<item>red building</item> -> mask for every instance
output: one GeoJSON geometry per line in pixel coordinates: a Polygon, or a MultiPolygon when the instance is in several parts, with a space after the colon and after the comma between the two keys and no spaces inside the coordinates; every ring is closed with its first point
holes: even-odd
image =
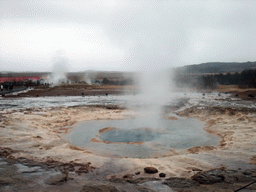
{"type": "Polygon", "coordinates": [[[23,81],[27,81],[31,79],[32,81],[36,81],[41,79],[41,77],[0,77],[0,83],[7,82],[14,82],[23,81]]]}

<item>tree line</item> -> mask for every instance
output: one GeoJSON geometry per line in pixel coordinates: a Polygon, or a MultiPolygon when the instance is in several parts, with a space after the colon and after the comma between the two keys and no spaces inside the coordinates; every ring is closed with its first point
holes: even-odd
{"type": "Polygon", "coordinates": [[[205,75],[201,76],[200,80],[203,87],[201,88],[214,88],[218,86],[216,85],[237,85],[241,88],[256,88],[256,69],[247,69],[249,70],[244,70],[240,73],[237,72],[233,73],[221,73],[217,74],[205,75]]]}

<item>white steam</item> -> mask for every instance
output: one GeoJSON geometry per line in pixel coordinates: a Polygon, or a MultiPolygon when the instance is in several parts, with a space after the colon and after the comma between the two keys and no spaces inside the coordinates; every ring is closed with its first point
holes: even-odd
{"type": "Polygon", "coordinates": [[[62,83],[66,83],[67,81],[67,77],[66,75],[68,71],[68,61],[66,57],[65,58],[62,54],[58,54],[60,55],[54,57],[53,59],[54,65],[53,63],[52,74],[48,78],[48,82],[53,85],[58,85],[62,83]]]}
{"type": "Polygon", "coordinates": [[[96,72],[92,71],[86,71],[83,77],[83,79],[86,83],[90,85],[94,83],[96,76],[96,72]]]}
{"type": "Polygon", "coordinates": [[[87,84],[91,85],[92,84],[92,80],[89,74],[86,73],[84,76],[84,80],[87,84]]]}
{"type": "Polygon", "coordinates": [[[148,2],[144,1],[128,1],[128,4],[116,12],[114,17],[107,27],[107,31],[113,43],[117,46],[122,48],[125,52],[124,61],[123,60],[124,65],[133,70],[140,71],[137,81],[135,80],[139,85],[139,93],[132,99],[131,104],[138,103],[141,107],[141,115],[149,117],[146,125],[150,124],[150,127],[157,128],[158,121],[162,116],[162,106],[166,105],[172,98],[171,90],[173,86],[171,82],[171,73],[170,69],[174,66],[182,62],[184,50],[187,46],[190,32],[190,23],[185,14],[180,14],[180,10],[172,6],[170,2],[166,1],[152,1],[148,2]]]}
{"type": "Polygon", "coordinates": [[[159,121],[162,117],[163,110],[163,106],[172,100],[172,96],[171,92],[173,88],[171,78],[171,71],[167,69],[161,70],[156,71],[152,70],[145,71],[140,73],[135,81],[138,83],[139,92],[131,99],[131,107],[134,103],[139,105],[139,112],[141,116],[146,117],[142,119],[145,126],[152,128],[157,129],[159,121]]]}

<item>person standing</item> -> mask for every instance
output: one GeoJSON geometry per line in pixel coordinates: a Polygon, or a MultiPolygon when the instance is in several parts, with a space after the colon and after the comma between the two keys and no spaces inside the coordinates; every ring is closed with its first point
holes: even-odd
{"type": "Polygon", "coordinates": [[[1,93],[3,90],[3,85],[1,83],[1,93]]]}

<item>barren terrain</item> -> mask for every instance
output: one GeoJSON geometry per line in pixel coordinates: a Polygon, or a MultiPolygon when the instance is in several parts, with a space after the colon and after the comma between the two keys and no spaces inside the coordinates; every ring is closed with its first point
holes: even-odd
{"type": "MultiPolygon", "coordinates": [[[[204,129],[210,133],[220,136],[221,140],[218,146],[199,146],[188,149],[184,152],[176,151],[170,148],[172,154],[165,157],[140,159],[136,158],[119,158],[99,156],[80,147],[72,145],[61,136],[70,132],[75,124],[81,121],[132,118],[136,112],[114,106],[86,106],[5,110],[1,111],[0,136],[0,164],[1,168],[0,185],[1,191],[78,191],[95,191],[99,190],[106,191],[203,191],[233,191],[253,182],[256,175],[256,110],[251,108],[211,107],[204,107],[195,105],[175,112],[180,118],[197,118],[206,123],[204,129]],[[153,167],[157,169],[158,173],[149,174],[144,171],[144,167],[153,167]],[[159,177],[159,173],[164,173],[166,177],[159,177]]],[[[245,188],[249,191],[256,191],[256,184],[245,188]]]]}
{"type": "Polygon", "coordinates": [[[100,85],[102,86],[83,84],[74,84],[70,85],[62,85],[51,87],[41,85],[38,87],[34,87],[30,90],[17,94],[6,95],[5,97],[36,97],[55,96],[89,96],[114,94],[116,95],[123,94],[124,90],[124,86],[112,85],[100,85]]]}

